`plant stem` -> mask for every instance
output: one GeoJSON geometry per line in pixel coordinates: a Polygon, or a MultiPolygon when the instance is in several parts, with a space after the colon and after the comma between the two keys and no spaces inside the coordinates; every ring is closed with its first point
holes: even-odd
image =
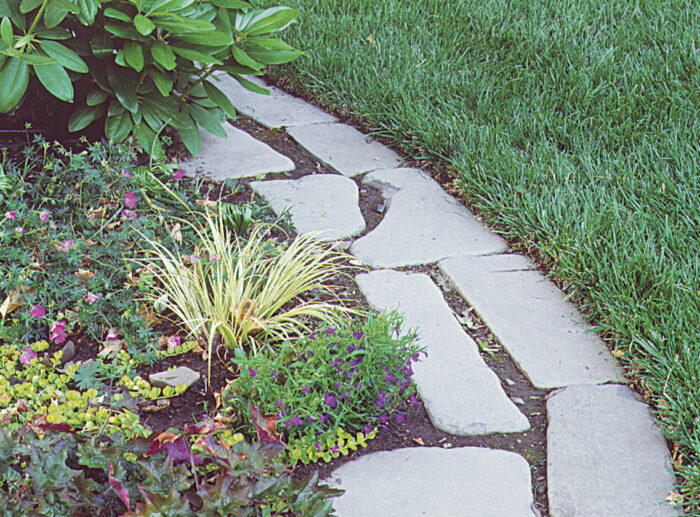
{"type": "Polygon", "coordinates": [[[32,33],[36,27],[40,19],[43,14],[45,9],[48,4],[48,0],[44,0],[42,4],[27,33],[32,33]]]}
{"type": "Polygon", "coordinates": [[[180,98],[180,100],[184,102],[193,89],[200,84],[215,71],[214,70],[213,68],[209,68],[204,75],[199,78],[199,80],[194,83],[184,92],[180,98]]]}

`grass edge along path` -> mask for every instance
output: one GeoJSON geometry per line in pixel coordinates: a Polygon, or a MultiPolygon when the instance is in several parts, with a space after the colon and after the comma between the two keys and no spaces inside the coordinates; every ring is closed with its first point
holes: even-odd
{"type": "Polygon", "coordinates": [[[359,117],[374,134],[403,149],[413,160],[451,169],[468,204],[521,251],[536,259],[587,314],[633,377],[637,390],[653,405],[666,436],[673,442],[673,460],[681,480],[686,511],[700,516],[700,309],[700,208],[699,139],[700,69],[696,38],[700,28],[700,12],[679,1],[657,4],[595,1],[584,4],[553,2],[546,5],[502,0],[441,2],[436,0],[371,2],[367,0],[289,0],[303,15],[289,33],[290,42],[309,55],[274,73],[286,76],[327,106],[359,117]]]}

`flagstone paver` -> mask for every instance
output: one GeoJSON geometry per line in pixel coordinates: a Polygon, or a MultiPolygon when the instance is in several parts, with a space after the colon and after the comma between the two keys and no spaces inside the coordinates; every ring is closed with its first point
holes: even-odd
{"type": "Polygon", "coordinates": [[[530,507],[532,501],[529,466],[521,456],[511,452],[482,448],[466,447],[458,449],[445,450],[440,448],[411,448],[368,454],[335,470],[329,479],[331,486],[344,489],[345,493],[333,502],[338,517],[416,517],[420,516],[441,517],[445,516],[486,517],[534,517],[530,507]]]}
{"type": "Polygon", "coordinates": [[[374,170],[400,166],[400,156],[377,141],[368,142],[368,137],[349,125],[337,123],[326,123],[292,127],[288,128],[288,132],[294,139],[322,162],[346,176],[353,176],[374,170]]]}
{"type": "Polygon", "coordinates": [[[356,241],[351,248],[351,252],[368,265],[376,268],[433,263],[447,257],[469,254],[485,254],[502,252],[507,249],[506,243],[493,233],[488,231],[466,208],[446,193],[438,183],[419,169],[403,169],[378,170],[363,177],[363,183],[380,189],[388,206],[384,219],[372,232],[356,241]]]}
{"type": "Polygon", "coordinates": [[[568,387],[555,393],[547,402],[548,429],[547,434],[547,450],[548,491],[551,517],[589,516],[604,517],[659,517],[680,515],[665,500],[674,483],[674,476],[665,441],[651,415],[648,407],[626,386],[616,385],[597,386],[593,385],[579,385],[568,387]]]}
{"type": "Polygon", "coordinates": [[[325,239],[343,239],[362,233],[365,228],[365,221],[359,209],[359,194],[357,186],[351,179],[339,175],[326,174],[306,176],[298,180],[278,180],[250,182],[251,188],[267,200],[277,216],[289,209],[292,221],[299,233],[320,232],[317,237],[325,239]]]}
{"type": "Polygon", "coordinates": [[[182,164],[184,171],[191,176],[199,172],[206,174],[216,180],[224,180],[228,178],[235,178],[254,177],[268,173],[284,172],[294,170],[295,164],[291,159],[275,151],[267,145],[251,136],[247,133],[228,124],[223,124],[228,138],[216,137],[205,131],[201,131],[202,139],[202,151],[199,156],[191,158],[182,164]]]}
{"type": "Polygon", "coordinates": [[[381,270],[358,275],[356,281],[367,301],[374,308],[384,311],[396,309],[405,316],[404,331],[416,329],[420,345],[426,346],[427,356],[414,365],[414,379],[429,416],[436,428],[455,435],[477,435],[493,433],[523,432],[530,428],[528,420],[506,396],[498,378],[479,355],[477,345],[461,328],[438,288],[426,274],[411,274],[389,270],[381,270]]]}
{"type": "Polygon", "coordinates": [[[481,257],[456,257],[441,261],[438,266],[462,296],[471,304],[534,385],[541,388],[550,388],[582,383],[598,383],[624,380],[616,368],[613,357],[601,339],[584,324],[578,311],[564,299],[564,295],[525,258],[518,255],[494,255],[481,257]]]}
{"type": "Polygon", "coordinates": [[[226,74],[218,77],[222,80],[217,85],[230,99],[236,109],[265,127],[274,128],[332,122],[338,121],[335,117],[296,97],[290,95],[274,87],[267,85],[264,80],[254,77],[246,78],[261,87],[267,88],[271,95],[263,95],[250,91],[242,86],[234,79],[226,74]]]}

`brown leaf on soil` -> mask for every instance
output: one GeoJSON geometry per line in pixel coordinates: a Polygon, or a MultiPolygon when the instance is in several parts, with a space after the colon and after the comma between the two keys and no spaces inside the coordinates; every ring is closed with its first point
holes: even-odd
{"type": "Polygon", "coordinates": [[[75,275],[79,277],[82,284],[87,284],[89,279],[93,278],[96,274],[86,269],[79,268],[75,275]]]}
{"type": "Polygon", "coordinates": [[[421,446],[424,446],[425,444],[421,437],[418,437],[413,439],[414,442],[421,446]]]}
{"type": "Polygon", "coordinates": [[[249,408],[252,416],[252,420],[258,436],[258,439],[267,444],[277,444],[284,445],[281,439],[281,434],[276,432],[277,420],[275,415],[263,415],[259,408],[255,407],[248,403],[249,408]]]}
{"type": "Polygon", "coordinates": [[[143,319],[146,324],[150,327],[154,326],[160,322],[160,319],[156,315],[154,311],[146,304],[142,303],[139,310],[139,314],[143,319]]]}
{"type": "Polygon", "coordinates": [[[87,213],[87,217],[86,217],[88,222],[96,221],[105,218],[106,210],[104,206],[98,209],[89,208],[87,213]]]}
{"type": "Polygon", "coordinates": [[[9,294],[0,307],[0,315],[4,318],[8,314],[20,307],[21,307],[24,302],[24,296],[21,292],[17,292],[13,290],[10,290],[9,294]]]}
{"type": "Polygon", "coordinates": [[[89,248],[94,246],[98,244],[99,243],[91,239],[87,239],[89,240],[84,241],[85,246],[89,248]]]}
{"type": "Polygon", "coordinates": [[[206,199],[200,199],[195,201],[198,206],[203,206],[208,208],[212,208],[216,207],[217,202],[215,201],[210,200],[206,199]]]}
{"type": "Polygon", "coordinates": [[[671,506],[675,507],[683,503],[684,497],[684,496],[674,491],[670,491],[668,496],[664,499],[668,501],[671,506]]]}
{"type": "Polygon", "coordinates": [[[170,400],[166,399],[162,399],[165,404],[159,404],[151,405],[141,408],[141,411],[147,413],[155,413],[163,410],[166,409],[170,406],[170,400]]]}
{"type": "Polygon", "coordinates": [[[107,231],[111,231],[117,229],[120,225],[121,223],[118,221],[114,222],[113,222],[105,226],[105,230],[107,231]]]}

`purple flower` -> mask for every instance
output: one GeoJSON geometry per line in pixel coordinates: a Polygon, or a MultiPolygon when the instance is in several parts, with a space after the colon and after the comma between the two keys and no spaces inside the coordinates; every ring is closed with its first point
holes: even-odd
{"type": "Polygon", "coordinates": [[[395,417],[396,423],[400,424],[404,422],[405,420],[405,416],[402,414],[397,414],[395,417]]]}
{"type": "Polygon", "coordinates": [[[330,327],[326,329],[327,336],[328,335],[335,335],[336,331],[337,330],[333,327],[330,327]]]}
{"type": "Polygon", "coordinates": [[[40,220],[42,223],[46,223],[49,220],[50,214],[49,210],[44,210],[40,215],[40,220]]]}
{"type": "Polygon", "coordinates": [[[333,445],[331,449],[332,454],[339,454],[339,446],[337,445],[333,445]]]}
{"type": "Polygon", "coordinates": [[[30,313],[30,316],[34,318],[41,318],[45,316],[46,312],[46,311],[41,305],[37,304],[35,304],[32,309],[30,313]]]}
{"type": "Polygon", "coordinates": [[[362,429],[364,434],[367,435],[371,434],[371,433],[373,429],[369,424],[366,424],[362,429]]]}
{"type": "Polygon", "coordinates": [[[178,336],[173,336],[168,339],[167,344],[168,348],[175,348],[181,345],[181,338],[178,336]]]}
{"type": "Polygon", "coordinates": [[[320,453],[322,452],[321,443],[317,441],[314,445],[315,445],[316,450],[320,453]]]}
{"type": "Polygon", "coordinates": [[[390,373],[385,376],[385,381],[391,384],[393,384],[395,381],[395,376],[392,374],[390,373]]]}
{"type": "Polygon", "coordinates": [[[16,220],[17,216],[16,215],[16,211],[12,210],[5,213],[5,217],[10,219],[11,220],[16,220]]]}
{"type": "Polygon", "coordinates": [[[282,406],[283,408],[283,403],[281,399],[277,399],[277,401],[275,403],[276,406],[281,408],[282,406]]]}
{"type": "Polygon", "coordinates": [[[326,420],[327,421],[329,417],[330,419],[330,414],[328,413],[323,414],[325,415],[320,416],[319,421],[321,422],[319,423],[325,424],[326,420]]]}
{"type": "Polygon", "coordinates": [[[337,400],[335,396],[332,393],[328,392],[324,397],[323,402],[327,405],[332,408],[333,408],[337,407],[337,400]]]}
{"type": "Polygon", "coordinates": [[[63,240],[62,245],[62,250],[63,252],[67,252],[71,250],[74,244],[74,240],[71,238],[67,238],[63,240]]]}
{"type": "Polygon", "coordinates": [[[353,335],[353,336],[356,340],[360,340],[363,336],[363,333],[359,331],[356,331],[353,335]]]}
{"type": "Polygon", "coordinates": [[[19,359],[22,364],[27,366],[38,356],[33,350],[31,345],[27,345],[27,346],[20,355],[19,359]]]}
{"type": "Polygon", "coordinates": [[[315,419],[310,416],[307,417],[308,423],[309,425],[313,424],[315,421],[315,419]]]}
{"type": "Polygon", "coordinates": [[[420,402],[415,394],[411,394],[408,400],[410,404],[417,404],[420,402]]]}
{"type": "Polygon", "coordinates": [[[134,220],[138,219],[138,215],[137,214],[134,210],[124,209],[121,213],[122,218],[127,219],[134,219],[134,220]]]}
{"type": "Polygon", "coordinates": [[[313,339],[314,341],[316,337],[316,333],[315,331],[313,332],[309,335],[309,339],[313,341],[313,339]]]}
{"type": "Polygon", "coordinates": [[[257,373],[257,370],[253,369],[254,368],[249,368],[249,374],[251,378],[252,378],[256,377],[257,373]]]}
{"type": "Polygon", "coordinates": [[[300,415],[297,414],[291,419],[290,420],[292,424],[298,427],[304,426],[304,422],[300,415]]]}
{"type": "Polygon", "coordinates": [[[348,354],[353,352],[354,350],[355,352],[355,346],[351,344],[352,345],[348,345],[347,350],[348,354]]]}
{"type": "Polygon", "coordinates": [[[274,368],[272,371],[272,376],[274,380],[277,380],[278,376],[278,374],[274,368]]]}
{"type": "Polygon", "coordinates": [[[135,194],[131,191],[128,191],[125,195],[124,200],[124,204],[127,208],[132,209],[135,207],[136,203],[136,198],[135,194]]]}
{"type": "Polygon", "coordinates": [[[340,389],[342,388],[342,384],[338,381],[337,380],[334,384],[334,386],[337,388],[335,389],[340,389]]]}
{"type": "Polygon", "coordinates": [[[67,335],[65,331],[65,321],[62,320],[55,323],[52,327],[50,336],[50,340],[52,340],[57,344],[63,343],[66,339],[67,335]]]}
{"type": "Polygon", "coordinates": [[[184,170],[181,168],[180,168],[174,173],[173,178],[175,180],[181,180],[184,176],[184,170]]]}
{"type": "Polygon", "coordinates": [[[126,179],[130,179],[132,177],[131,173],[126,170],[127,169],[122,169],[122,174],[126,179]]]}
{"type": "Polygon", "coordinates": [[[310,394],[311,392],[311,390],[307,387],[306,386],[302,388],[302,393],[306,394],[310,394]]]}
{"type": "Polygon", "coordinates": [[[20,236],[23,236],[25,232],[24,228],[20,226],[19,226],[15,228],[14,232],[20,236]]]}
{"type": "Polygon", "coordinates": [[[95,303],[100,297],[99,295],[96,295],[92,293],[88,292],[87,295],[86,299],[89,305],[90,304],[91,305],[95,303]]]}
{"type": "Polygon", "coordinates": [[[112,329],[110,329],[107,334],[105,340],[108,341],[114,341],[118,340],[118,336],[114,330],[112,329]]]}
{"type": "Polygon", "coordinates": [[[386,424],[388,421],[389,420],[387,415],[385,414],[381,414],[379,417],[380,421],[382,424],[386,424]]]}
{"type": "Polygon", "coordinates": [[[386,400],[386,393],[382,392],[380,392],[378,397],[375,402],[376,406],[379,408],[384,408],[386,400]]]}

